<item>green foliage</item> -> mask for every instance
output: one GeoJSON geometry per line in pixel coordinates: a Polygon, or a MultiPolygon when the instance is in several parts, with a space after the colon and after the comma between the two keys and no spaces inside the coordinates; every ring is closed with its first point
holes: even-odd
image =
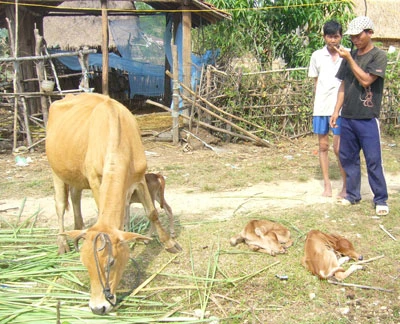
{"type": "MultiPolygon", "coordinates": [[[[349,0],[343,2],[316,0],[264,0],[253,2],[242,0],[213,0],[212,3],[218,8],[226,10],[232,14],[232,21],[224,21],[218,24],[207,26],[201,36],[194,35],[194,40],[205,48],[220,48],[222,58],[239,57],[246,52],[252,52],[262,64],[269,66],[274,59],[280,57],[284,58],[289,67],[307,66],[312,52],[323,45],[322,28],[324,22],[330,19],[336,19],[345,26],[349,20],[353,18],[352,11],[352,4],[349,0]]],[[[345,40],[344,45],[349,46],[349,40],[345,40]]]]}
{"type": "Polygon", "coordinates": [[[386,70],[385,81],[385,90],[382,107],[381,115],[380,119],[384,121],[383,128],[386,134],[393,136],[397,136],[400,135],[400,129],[398,126],[400,122],[399,116],[400,112],[400,85],[398,81],[400,78],[400,51],[396,51],[393,53],[388,53],[388,65],[386,70]],[[386,117],[385,121],[382,117],[386,117]]]}

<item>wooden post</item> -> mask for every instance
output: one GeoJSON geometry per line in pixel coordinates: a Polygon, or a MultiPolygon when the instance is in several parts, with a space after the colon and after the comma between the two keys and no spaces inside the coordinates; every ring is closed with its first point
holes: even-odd
{"type": "Polygon", "coordinates": [[[107,0],[101,0],[102,20],[102,92],[105,96],[109,94],[108,83],[108,74],[109,62],[108,47],[109,43],[108,24],[108,23],[107,0]]]}
{"type": "MultiPolygon", "coordinates": [[[[18,1],[16,0],[15,3],[15,25],[13,31],[12,28],[11,22],[7,19],[10,38],[11,48],[14,57],[18,57],[18,38],[19,10],[18,1]]],[[[14,152],[17,146],[18,120],[18,96],[14,96],[14,113],[13,136],[13,150],[14,152]]],[[[20,90],[19,69],[20,69],[19,62],[14,62],[14,67],[13,88],[15,93],[19,92],[20,90]]]]}
{"type": "MultiPolygon", "coordinates": [[[[35,62],[35,63],[37,75],[39,86],[39,90],[42,94],[43,91],[41,86],[42,82],[45,78],[44,65],[44,60],[39,60],[35,62]]],[[[35,41],[35,54],[36,56],[40,56],[43,54],[41,50],[42,46],[43,37],[39,34],[39,32],[37,28],[34,29],[35,41]]],[[[48,116],[48,104],[47,100],[45,96],[41,96],[40,98],[42,114],[43,116],[43,120],[45,125],[47,124],[48,116]]]]}
{"type": "MultiPolygon", "coordinates": [[[[82,71],[82,78],[80,82],[79,88],[84,90],[85,91],[89,91],[89,77],[88,79],[89,71],[89,65],[88,54],[83,54],[82,51],[79,51],[78,58],[82,71]]],[[[88,47],[84,47],[84,49],[88,49],[88,47]]]]}
{"type": "MultiPolygon", "coordinates": [[[[191,64],[192,66],[191,57],[192,50],[191,45],[191,31],[192,21],[191,12],[188,10],[182,12],[182,53],[183,75],[183,82],[187,87],[191,88],[191,64]]],[[[184,109],[183,114],[189,115],[189,111],[185,110],[184,109]]],[[[188,7],[184,5],[183,9],[188,9],[188,7]]]]}
{"type": "Polygon", "coordinates": [[[176,145],[179,143],[179,71],[178,54],[177,47],[174,43],[174,45],[172,45],[173,65],[173,104],[172,121],[173,125],[172,130],[173,130],[172,134],[173,138],[173,144],[176,145]]]}

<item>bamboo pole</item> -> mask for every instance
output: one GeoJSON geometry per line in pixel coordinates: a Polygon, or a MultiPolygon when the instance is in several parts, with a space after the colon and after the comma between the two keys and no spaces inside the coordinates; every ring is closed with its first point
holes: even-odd
{"type": "MultiPolygon", "coordinates": [[[[15,0],[15,21],[14,32],[12,28],[10,21],[7,19],[11,49],[13,53],[13,56],[17,57],[18,53],[18,26],[19,22],[18,19],[19,13],[19,9],[18,0],[15,0]]],[[[14,113],[13,136],[13,151],[15,151],[17,144],[17,137],[18,115],[18,98],[16,95],[14,98],[14,113]]],[[[14,71],[13,86],[14,92],[20,92],[19,85],[19,62],[14,62],[14,71]]]]}
{"type": "MultiPolygon", "coordinates": [[[[235,137],[240,138],[247,141],[253,141],[255,140],[251,138],[241,134],[230,132],[225,129],[219,128],[204,122],[197,120],[199,121],[195,121],[200,125],[215,131],[225,133],[229,135],[231,135],[235,137]]],[[[172,113],[172,110],[168,107],[166,106],[148,99],[147,101],[146,99],[146,103],[151,104],[172,113]]],[[[182,114],[181,117],[185,119],[191,118],[187,116],[182,114]]]]}
{"type": "MultiPolygon", "coordinates": [[[[196,106],[202,110],[208,113],[214,117],[220,120],[238,130],[242,133],[251,138],[257,143],[262,146],[272,147],[273,145],[270,143],[247,131],[241,127],[218,115],[197,103],[195,103],[196,106]]],[[[191,102],[194,102],[189,98],[182,94],[182,98],[191,102]]]]}
{"type": "MultiPolygon", "coordinates": [[[[221,113],[231,118],[241,121],[258,128],[263,130],[276,136],[281,137],[289,141],[294,144],[295,144],[291,139],[281,134],[272,131],[250,122],[243,118],[234,115],[224,111],[213,104],[206,99],[202,97],[199,96],[197,97],[207,105],[221,113]]],[[[195,96],[197,95],[190,89],[183,84],[181,84],[182,87],[192,95],[195,96]]],[[[200,105],[200,107],[199,108],[207,112],[211,112],[209,109],[205,108],[200,105]]],[[[231,123],[225,119],[224,120],[228,122],[231,126],[236,124],[231,123]]],[[[214,118],[215,117],[219,118],[220,116],[214,114],[214,118]]],[[[168,70],[166,73],[170,73],[168,70]]]]}
{"type": "Polygon", "coordinates": [[[172,130],[173,144],[176,145],[179,143],[179,71],[178,54],[177,47],[174,43],[173,45],[171,45],[172,49],[173,61],[173,78],[172,76],[173,84],[173,99],[172,126],[172,130]]]}
{"type": "Polygon", "coordinates": [[[101,0],[102,23],[102,92],[105,96],[109,94],[108,83],[109,79],[108,72],[108,62],[109,58],[108,51],[109,40],[108,29],[108,19],[107,4],[107,0],[101,0]]]}
{"type": "Polygon", "coordinates": [[[23,111],[24,126],[26,133],[27,139],[27,143],[29,147],[32,147],[32,139],[29,124],[28,112],[27,109],[25,97],[21,97],[21,99],[23,111]]]}
{"type": "MultiPolygon", "coordinates": [[[[58,91],[61,93],[61,86],[60,86],[58,77],[56,69],[54,64],[51,58],[48,59],[53,73],[55,83],[58,91]]],[[[46,55],[49,55],[49,53],[46,45],[44,45],[44,50],[46,55]]]]}
{"type": "Polygon", "coordinates": [[[57,53],[46,55],[34,56],[16,57],[15,57],[14,53],[12,57],[0,57],[0,62],[15,62],[26,61],[39,60],[43,60],[57,58],[62,57],[77,56],[81,52],[84,54],[92,54],[98,52],[94,49],[90,49],[88,50],[83,50],[71,52],[61,53],[57,53]]]}
{"type": "MultiPolygon", "coordinates": [[[[42,83],[45,78],[44,64],[44,60],[37,60],[35,66],[36,64],[36,71],[38,79],[39,87],[41,93],[43,93],[42,87],[42,83]]],[[[38,29],[36,27],[34,30],[35,40],[36,44],[35,45],[35,54],[36,56],[40,56],[42,54],[42,50],[41,52],[43,38],[39,33],[38,29]]],[[[40,99],[42,115],[43,115],[43,120],[45,125],[47,124],[48,116],[48,104],[47,100],[45,96],[41,96],[40,99]]]]}

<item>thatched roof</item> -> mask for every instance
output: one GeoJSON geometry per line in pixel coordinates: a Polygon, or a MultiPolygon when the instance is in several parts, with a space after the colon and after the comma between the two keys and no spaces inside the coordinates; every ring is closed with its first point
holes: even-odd
{"type": "MultiPolygon", "coordinates": [[[[65,1],[53,11],[44,18],[44,37],[49,47],[54,47],[59,46],[64,49],[67,48],[79,48],[85,46],[94,47],[102,45],[102,28],[101,7],[101,2],[97,0],[87,1],[65,1]],[[97,10],[92,9],[97,8],[97,10]]],[[[125,9],[130,10],[134,9],[131,1],[108,1],[108,8],[113,9],[125,9]]],[[[111,16],[110,14],[109,19],[122,18],[129,18],[129,16],[111,16]]],[[[110,37],[109,44],[111,47],[115,46],[112,37],[110,37]]]]}
{"type": "Polygon", "coordinates": [[[387,39],[400,40],[400,31],[398,27],[400,16],[400,0],[353,0],[355,5],[354,12],[359,16],[365,15],[369,17],[373,21],[375,26],[374,37],[376,39],[387,39]]]}
{"type": "MultiPolygon", "coordinates": [[[[85,45],[91,47],[95,47],[101,45],[102,41],[102,23],[100,7],[102,3],[98,0],[78,1],[71,0],[69,1],[64,1],[62,5],[58,6],[56,10],[49,12],[44,19],[44,37],[49,47],[58,45],[62,48],[78,48],[85,45]]],[[[210,4],[199,0],[190,0],[188,8],[194,10],[201,10],[192,14],[192,26],[195,27],[217,22],[224,19],[232,19],[228,13],[219,10],[210,4]]],[[[134,20],[135,12],[131,1],[116,0],[118,1],[108,1],[108,9],[115,9],[108,12],[109,20],[125,18],[134,20]]],[[[161,1],[145,0],[143,2],[147,3],[152,6],[155,10],[176,10],[182,7],[184,0],[165,0],[161,1]]],[[[110,47],[115,45],[110,34],[110,47]]]]}

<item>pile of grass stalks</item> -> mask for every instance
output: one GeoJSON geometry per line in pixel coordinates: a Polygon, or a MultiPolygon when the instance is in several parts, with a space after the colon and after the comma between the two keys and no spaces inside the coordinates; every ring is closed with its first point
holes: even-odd
{"type": "Polygon", "coordinates": [[[90,294],[90,287],[88,275],[79,258],[79,253],[72,252],[61,255],[57,255],[57,231],[53,229],[34,227],[39,211],[22,222],[23,203],[17,220],[13,222],[2,216],[0,220],[0,323],[115,323],[146,323],[155,322],[164,317],[170,312],[169,304],[148,300],[136,291],[135,295],[125,294],[117,309],[106,316],[93,315],[88,305],[90,294]]]}

